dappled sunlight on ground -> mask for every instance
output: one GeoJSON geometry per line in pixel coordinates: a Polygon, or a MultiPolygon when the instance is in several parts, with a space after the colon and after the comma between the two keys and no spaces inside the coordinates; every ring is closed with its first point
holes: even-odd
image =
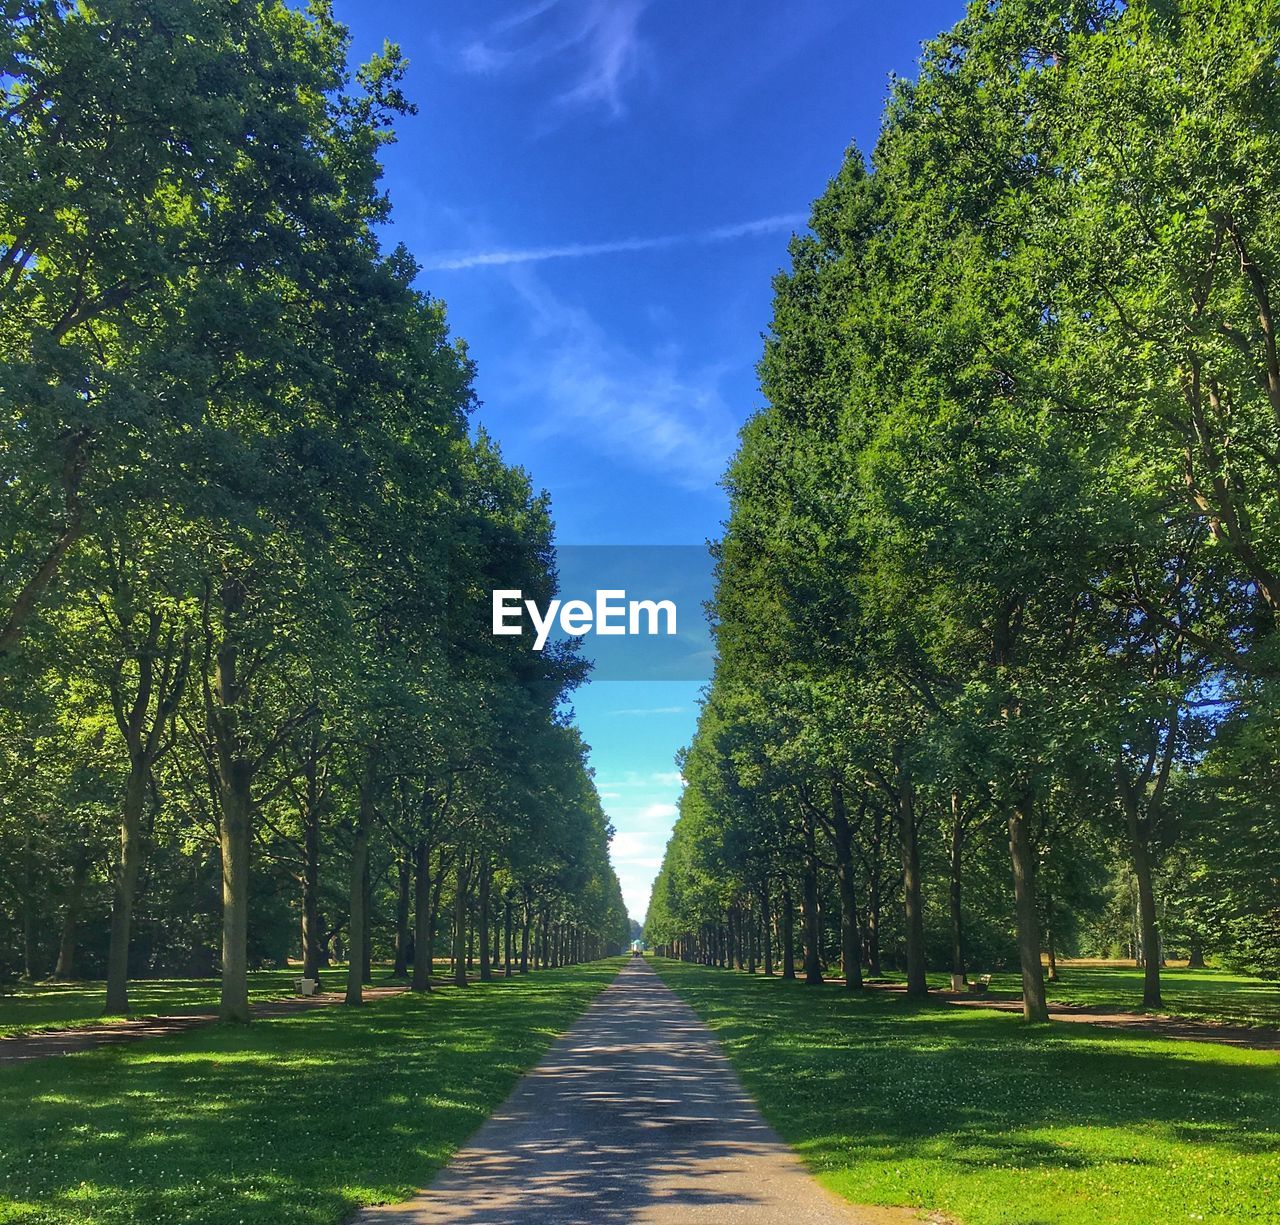
{"type": "Polygon", "coordinates": [[[364,1203],[406,1196],[423,1183],[506,1094],[517,1077],[612,977],[618,963],[602,963],[425,996],[402,995],[354,1009],[335,1006],[239,1026],[213,1025],[187,1034],[0,1069],[0,1217],[27,1222],[198,1222],[219,1225],[259,1222],[333,1222],[364,1203]]]}
{"type": "Polygon", "coordinates": [[[1277,1055],[1075,1025],[1027,1028],[1017,1016],[989,1011],[918,1006],[888,993],[853,993],[664,962],[658,968],[681,990],[720,1037],[769,1118],[833,1188],[857,1201],[916,1203],[949,1210],[968,1224],[1148,1225],[1190,1219],[1223,1222],[1280,1222],[1280,1059],[1277,1055]]]}

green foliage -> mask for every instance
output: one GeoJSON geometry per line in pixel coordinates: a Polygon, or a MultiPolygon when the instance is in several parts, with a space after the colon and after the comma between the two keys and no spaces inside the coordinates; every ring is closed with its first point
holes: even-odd
{"type": "Polygon", "coordinates": [[[452,921],[460,950],[518,905],[540,915],[540,965],[597,956],[627,939],[626,913],[608,858],[608,829],[578,740],[561,711],[586,667],[572,652],[538,654],[487,634],[487,591],[509,579],[538,594],[555,593],[554,530],[548,499],[469,421],[474,365],[404,249],[382,250],[376,229],[390,215],[378,156],[411,104],[400,91],[405,64],[393,44],[353,70],[349,36],[325,5],[161,3],[131,0],[84,4],[6,5],[0,20],[0,455],[5,471],[0,536],[0,975],[107,974],[109,1007],[125,1012],[131,974],[208,974],[221,962],[223,1013],[247,1016],[247,971],[300,953],[310,973],[354,944],[352,998],[375,948],[405,968],[416,934],[428,945],[452,921]]]}
{"type": "Polygon", "coordinates": [[[1274,343],[1280,240],[1273,208],[1279,123],[1280,5],[1187,1],[1173,5],[1007,0],[971,6],[961,23],[926,47],[917,79],[895,81],[872,158],[849,149],[775,282],[774,313],[759,371],[768,405],[748,422],[726,480],[732,497],[713,610],[720,661],[686,765],[688,788],[646,926],[650,938],[701,961],[734,960],[733,909],[747,907],[754,944],[782,933],[802,892],[809,958],[841,952],[848,984],[857,987],[850,927],[860,933],[862,964],[905,963],[922,991],[922,961],[995,970],[1019,956],[1029,1019],[1042,1018],[1040,956],[1080,947],[1122,862],[1133,876],[1133,955],[1146,963],[1145,1004],[1160,1004],[1159,961],[1174,950],[1276,973],[1274,732],[1280,371],[1274,343]],[[998,861],[1006,830],[1015,889],[998,861]]]}

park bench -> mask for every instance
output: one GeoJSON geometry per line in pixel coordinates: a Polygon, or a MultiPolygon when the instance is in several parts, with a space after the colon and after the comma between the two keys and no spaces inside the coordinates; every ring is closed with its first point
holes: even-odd
{"type": "Polygon", "coordinates": [[[991,974],[980,976],[980,977],[969,984],[969,992],[972,994],[982,995],[987,993],[990,987],[991,979],[991,974]]]}
{"type": "Polygon", "coordinates": [[[305,996],[310,996],[316,994],[318,987],[318,983],[316,979],[303,976],[299,976],[293,980],[295,992],[300,995],[305,996]]]}

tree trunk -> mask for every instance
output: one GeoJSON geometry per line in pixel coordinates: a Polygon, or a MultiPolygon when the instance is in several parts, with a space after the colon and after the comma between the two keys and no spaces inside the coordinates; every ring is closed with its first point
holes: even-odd
{"type": "Polygon", "coordinates": [[[363,886],[364,906],[364,923],[361,958],[361,982],[367,985],[372,983],[372,934],[374,921],[372,897],[372,883],[371,876],[372,870],[371,855],[366,851],[363,886]]]}
{"type": "Polygon", "coordinates": [[[882,970],[879,935],[880,931],[881,900],[878,879],[874,877],[869,879],[866,937],[866,961],[869,974],[876,979],[882,976],[882,970]]]}
{"type": "Polygon", "coordinates": [[[236,757],[229,764],[222,782],[222,823],[220,836],[223,910],[221,991],[219,1012],[222,1019],[243,1022],[249,1021],[247,970],[247,943],[251,838],[251,820],[250,765],[244,758],[236,757]]]}
{"type": "Polygon", "coordinates": [[[818,877],[814,822],[811,812],[806,812],[803,823],[804,849],[802,872],[802,899],[803,955],[806,985],[820,985],[822,981],[820,942],[821,931],[818,892],[818,877]]]}
{"type": "Polygon", "coordinates": [[[959,810],[958,796],[952,794],[952,822],[950,846],[950,887],[949,892],[951,935],[951,974],[961,983],[967,981],[967,969],[965,963],[962,918],[962,878],[961,874],[964,839],[964,827],[959,810]]]}
{"type": "Polygon", "coordinates": [[[782,912],[783,978],[792,980],[796,979],[794,952],[794,906],[789,883],[784,883],[782,891],[782,912]]]}
{"type": "Polygon", "coordinates": [[[78,926],[90,861],[88,850],[82,843],[77,848],[72,867],[72,877],[66,898],[58,956],[53,976],[57,981],[69,981],[75,979],[75,968],[78,926]]]}
{"type": "Polygon", "coordinates": [[[403,850],[399,857],[398,866],[395,955],[393,973],[396,978],[406,977],[409,970],[411,946],[410,917],[412,886],[412,856],[408,850],[403,850]]]}
{"type": "Polygon", "coordinates": [[[861,930],[857,911],[852,844],[852,829],[849,823],[843,792],[839,784],[833,782],[831,786],[832,816],[841,912],[841,947],[844,982],[847,989],[858,990],[862,989],[861,958],[861,930]]]}
{"type": "Polygon", "coordinates": [[[898,751],[898,809],[903,880],[905,933],[907,961],[907,996],[922,999],[928,995],[923,924],[923,904],[913,783],[898,751]]]}
{"type": "Polygon", "coordinates": [[[414,944],[411,989],[416,992],[429,992],[431,988],[431,957],[433,949],[432,932],[432,913],[430,861],[430,844],[423,838],[414,848],[415,869],[414,890],[414,944]]]}
{"type": "Polygon", "coordinates": [[[216,749],[218,790],[221,812],[220,841],[223,907],[220,1018],[244,1023],[250,1019],[247,974],[247,943],[253,803],[252,798],[253,766],[240,724],[247,696],[239,674],[239,652],[236,625],[245,601],[244,587],[231,576],[224,576],[219,598],[228,624],[216,654],[214,680],[207,709],[208,727],[216,749]]]}
{"type": "Polygon", "coordinates": [[[1189,938],[1189,951],[1187,968],[1205,968],[1205,959],[1202,938],[1196,933],[1192,933],[1189,938]]]}
{"type": "Polygon", "coordinates": [[[303,976],[319,982],[321,966],[325,961],[323,932],[319,904],[320,836],[318,804],[307,802],[303,812],[303,848],[301,936],[303,976]]]}
{"type": "Polygon", "coordinates": [[[467,955],[468,911],[468,880],[469,874],[463,857],[459,854],[456,875],[454,926],[454,981],[457,986],[464,987],[468,984],[466,967],[467,955]]]}
{"type": "Polygon", "coordinates": [[[1143,1005],[1148,1008],[1161,1007],[1161,947],[1152,877],[1151,857],[1147,841],[1140,828],[1140,822],[1131,814],[1130,821],[1130,837],[1134,871],[1138,889],[1138,907],[1141,943],[1144,963],[1144,982],[1143,1005]]]}
{"type": "Polygon", "coordinates": [[[348,934],[349,952],[345,1002],[349,1005],[362,1005],[365,962],[369,920],[367,879],[368,873],[369,840],[374,818],[375,750],[372,746],[366,751],[365,764],[359,794],[357,822],[351,857],[349,890],[350,898],[350,917],[348,934]]]}
{"type": "Polygon", "coordinates": [[[772,917],[771,912],[769,887],[766,883],[761,890],[761,902],[763,929],[763,971],[765,976],[773,977],[772,917]]]}
{"type": "Polygon", "coordinates": [[[509,893],[504,899],[504,977],[511,978],[513,970],[512,962],[513,958],[513,909],[512,902],[509,893]]]}
{"type": "Polygon", "coordinates": [[[1139,809],[1139,800],[1122,764],[1117,767],[1117,791],[1125,814],[1137,892],[1138,937],[1141,949],[1144,972],[1144,1007],[1153,1008],[1161,1006],[1161,968],[1162,954],[1153,884],[1150,848],[1150,828],[1139,809]]]}
{"type": "Polygon", "coordinates": [[[529,970],[532,916],[531,899],[526,891],[522,919],[522,935],[520,949],[520,959],[519,970],[520,974],[527,974],[529,970]]]}
{"type": "Polygon", "coordinates": [[[479,925],[480,967],[479,974],[481,981],[490,981],[492,977],[491,963],[490,930],[490,867],[487,854],[481,859],[479,889],[479,925]]]}
{"type": "Polygon", "coordinates": [[[113,872],[113,897],[107,967],[107,983],[105,1011],[109,1014],[127,1014],[130,1009],[128,997],[129,957],[132,914],[142,853],[141,840],[141,825],[150,770],[139,760],[131,767],[122,804],[120,831],[120,856],[113,872]]]}
{"type": "Polygon", "coordinates": [[[1015,888],[1015,908],[1017,941],[1021,970],[1025,1020],[1033,1022],[1047,1022],[1048,1015],[1040,952],[1040,937],[1035,890],[1035,859],[1028,827],[1028,816],[1022,808],[1013,808],[1008,819],[1011,859],[1015,888]]]}

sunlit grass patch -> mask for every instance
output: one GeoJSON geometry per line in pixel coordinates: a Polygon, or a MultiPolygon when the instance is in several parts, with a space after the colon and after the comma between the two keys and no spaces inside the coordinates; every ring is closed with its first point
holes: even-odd
{"type": "Polygon", "coordinates": [[[606,962],[423,996],[404,995],[352,1009],[339,1006],[237,1026],[211,1026],[193,1032],[0,1070],[0,1221],[32,1223],[167,1223],[338,1222],[360,1205],[404,1198],[421,1186],[508,1093],[515,1080],[613,977],[619,963],[606,962]]]}
{"type": "Polygon", "coordinates": [[[988,1010],[913,1006],[900,996],[869,992],[856,996],[831,985],[820,989],[659,960],[655,966],[712,1027],[770,1120],[832,1190],[856,1202],[910,1205],[946,1212],[967,1225],[1164,1225],[1170,1222],[1280,1223],[1280,1055],[1078,1025],[1027,1028],[1016,1015],[988,1010]]]}
{"type": "MultiPolygon", "coordinates": [[[[0,1036],[58,1028],[75,1028],[120,1018],[105,1013],[105,983],[95,981],[67,983],[44,983],[19,986],[0,996],[0,1036]]],[[[221,982],[216,978],[135,979],[128,988],[132,1016],[178,1015],[191,1012],[217,1011],[221,982]]],[[[249,975],[250,1000],[262,1002],[295,995],[293,983],[299,972],[297,968],[254,970],[249,975]]],[[[336,968],[325,971],[328,990],[342,987],[345,970],[336,968]]],[[[374,986],[388,985],[393,981],[385,969],[375,969],[374,986]]]]}

